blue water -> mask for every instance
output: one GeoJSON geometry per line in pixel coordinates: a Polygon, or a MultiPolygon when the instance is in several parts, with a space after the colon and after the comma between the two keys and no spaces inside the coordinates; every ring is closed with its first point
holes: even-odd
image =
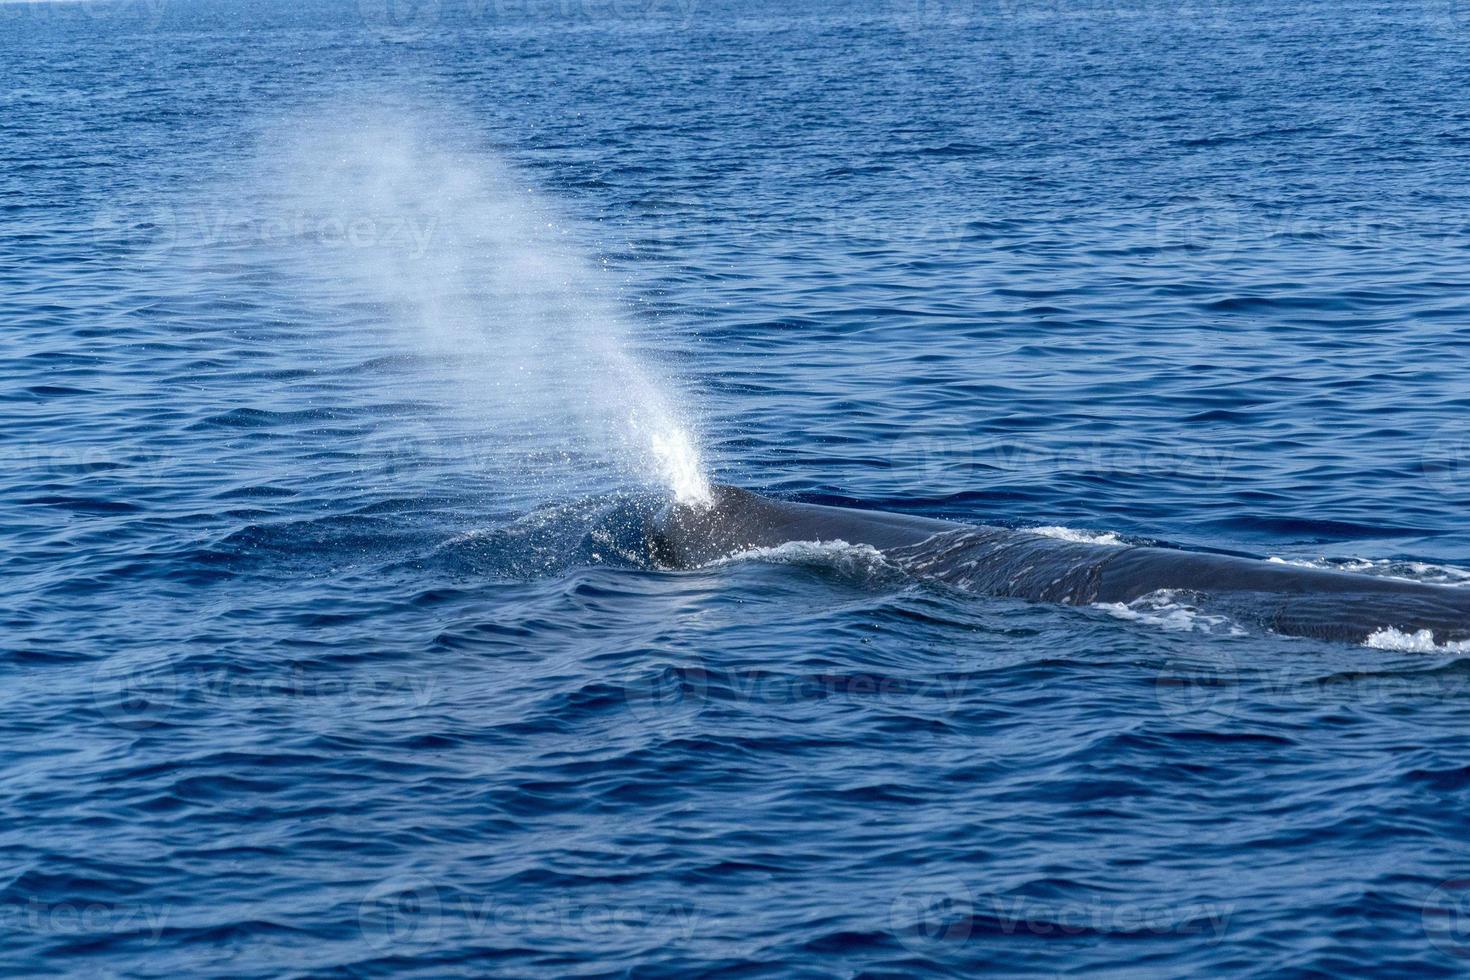
{"type": "Polygon", "coordinates": [[[853,0],[810,10],[772,0],[279,3],[132,0],[0,5],[0,453],[1,685],[0,970],[108,975],[730,976],[1459,974],[1470,954],[1470,652],[1391,637],[1371,647],[1319,643],[1248,631],[1168,595],[1116,609],[1054,607],[954,593],[841,547],[788,551],[678,573],[653,567],[636,528],[665,492],[619,425],[658,393],[719,480],[804,500],[1211,548],[1457,583],[1470,563],[1470,211],[1470,15],[1463,3],[853,0]]]}

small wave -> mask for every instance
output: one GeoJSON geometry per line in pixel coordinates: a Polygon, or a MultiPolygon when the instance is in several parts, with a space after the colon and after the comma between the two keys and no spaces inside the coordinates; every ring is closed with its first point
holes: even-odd
{"type": "Polygon", "coordinates": [[[1423,583],[1462,587],[1470,587],[1470,570],[1444,565],[1412,561],[1384,559],[1289,559],[1273,556],[1266,561],[1280,564],[1353,573],[1423,583]]]}
{"type": "Polygon", "coordinates": [[[1195,606],[1180,600],[1176,591],[1164,589],[1152,592],[1126,603],[1094,603],[1094,608],[1100,609],[1118,618],[1177,632],[1194,631],[1218,635],[1243,636],[1248,632],[1225,615],[1205,613],[1195,606]]]}
{"type": "Polygon", "coordinates": [[[1043,526],[1041,527],[1026,528],[1028,532],[1075,543],[1080,543],[1115,546],[1125,546],[1126,542],[1114,532],[1103,532],[1097,533],[1072,529],[1060,526],[1043,526]]]}
{"type": "Polygon", "coordinates": [[[1443,643],[1436,643],[1432,631],[1428,629],[1422,629],[1412,633],[1407,633],[1392,627],[1386,627],[1369,634],[1363,645],[1370,648],[1400,652],[1425,653],[1470,653],[1470,640],[1447,641],[1443,643]]]}

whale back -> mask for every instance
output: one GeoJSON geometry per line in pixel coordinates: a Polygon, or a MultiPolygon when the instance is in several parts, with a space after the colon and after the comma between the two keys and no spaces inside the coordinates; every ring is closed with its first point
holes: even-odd
{"type": "Polygon", "coordinates": [[[649,539],[655,559],[672,568],[696,567],[752,548],[769,548],[796,541],[842,542],[872,546],[904,571],[969,592],[1067,604],[1127,603],[1163,589],[1208,599],[1235,617],[1289,635],[1358,641],[1388,627],[1409,633],[1430,630],[1436,642],[1470,640],[1470,590],[1267,561],[1249,557],[1169,548],[1092,543],[1058,539],[1033,532],[880,512],[776,500],[732,486],[715,486],[710,506],[671,505],[659,515],[649,539]]]}
{"type": "Polygon", "coordinates": [[[752,548],[774,547],[793,541],[843,541],[849,544],[863,544],[882,550],[914,545],[939,534],[967,527],[951,522],[890,513],[775,500],[734,486],[716,485],[711,488],[712,501],[708,506],[672,505],[660,514],[649,542],[657,560],[672,567],[694,567],[752,548]]]}

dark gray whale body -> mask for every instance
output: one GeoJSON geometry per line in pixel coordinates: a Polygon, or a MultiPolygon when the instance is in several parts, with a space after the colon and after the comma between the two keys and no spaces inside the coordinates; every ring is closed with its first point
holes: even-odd
{"type": "Polygon", "coordinates": [[[1470,590],[1270,562],[1258,559],[1157,547],[1104,545],[1063,540],[1028,531],[957,523],[882,512],[779,501],[734,487],[715,486],[711,507],[672,505],[659,516],[650,541],[656,559],[672,567],[695,567],[749,548],[773,547],[792,541],[840,541],[871,546],[904,570],[976,593],[1069,604],[1126,603],[1162,589],[1195,594],[1241,622],[1251,622],[1283,634],[1355,642],[1390,628],[1409,634],[1430,630],[1436,643],[1470,639],[1470,590]]]}

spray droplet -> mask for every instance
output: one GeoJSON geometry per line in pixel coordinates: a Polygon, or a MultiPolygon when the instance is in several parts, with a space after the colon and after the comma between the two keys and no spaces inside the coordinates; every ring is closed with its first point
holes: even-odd
{"type": "Polygon", "coordinates": [[[400,111],[334,107],[292,131],[302,133],[282,168],[281,198],[288,213],[306,215],[323,227],[370,227],[384,231],[349,250],[311,253],[298,267],[386,313],[385,319],[424,354],[424,383],[449,395],[438,402],[481,440],[481,457],[509,463],[495,475],[544,494],[548,478],[563,483],[557,492],[578,490],[608,475],[642,482],[656,477],[679,502],[698,503],[711,499],[698,451],[671,383],[634,350],[633,327],[602,267],[578,244],[580,235],[495,154],[463,147],[464,128],[417,105],[400,111]]]}
{"type": "Polygon", "coordinates": [[[702,508],[708,507],[712,501],[709,485],[701,467],[698,452],[684,429],[674,428],[661,432],[653,433],[650,440],[654,454],[659,462],[663,481],[672,491],[677,502],[702,508]]]}

